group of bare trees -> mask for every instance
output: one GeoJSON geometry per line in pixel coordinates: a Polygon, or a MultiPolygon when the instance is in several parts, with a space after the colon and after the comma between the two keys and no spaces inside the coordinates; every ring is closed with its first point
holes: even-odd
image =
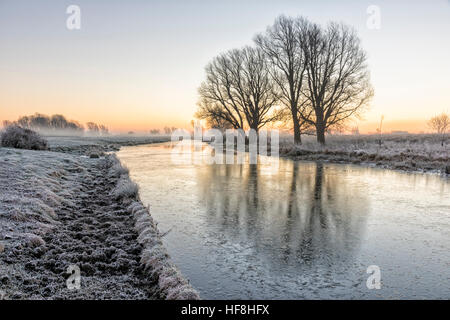
{"type": "Polygon", "coordinates": [[[159,129],[153,129],[149,130],[149,133],[152,135],[159,135],[163,132],[164,134],[169,135],[176,131],[178,129],[175,127],[167,127],[166,125],[162,131],[159,129]]]}
{"type": "Polygon", "coordinates": [[[15,121],[9,121],[7,120],[3,121],[3,126],[6,127],[12,125],[16,125],[25,128],[35,130],[56,130],[81,131],[81,132],[85,129],[81,124],[75,121],[68,120],[62,115],[57,114],[50,116],[44,114],[36,113],[29,116],[23,116],[19,118],[15,121]]]}
{"type": "MultiPolygon", "coordinates": [[[[78,121],[68,120],[62,115],[57,114],[50,116],[44,114],[36,113],[29,116],[23,116],[14,121],[9,121],[7,120],[3,121],[3,127],[14,125],[27,129],[38,131],[55,132],[60,132],[83,133],[85,129],[78,121]]],[[[107,135],[109,132],[108,128],[104,125],[99,125],[93,122],[89,122],[86,124],[88,133],[94,135],[107,135]]]]}
{"type": "Polygon", "coordinates": [[[253,129],[257,130],[271,122],[288,121],[292,123],[295,143],[301,143],[301,135],[308,131],[314,130],[319,143],[325,144],[325,133],[342,125],[351,117],[359,115],[373,95],[365,53],[361,47],[359,38],[353,28],[343,24],[331,23],[325,28],[302,17],[295,18],[280,16],[265,32],[255,37],[255,46],[231,50],[216,57],[206,66],[206,79],[199,88],[200,100],[196,117],[207,121],[208,125],[215,128],[253,129]]]}
{"type": "Polygon", "coordinates": [[[89,134],[94,135],[108,135],[109,133],[109,129],[104,125],[99,125],[93,122],[88,122],[86,124],[88,131],[89,134]]]}

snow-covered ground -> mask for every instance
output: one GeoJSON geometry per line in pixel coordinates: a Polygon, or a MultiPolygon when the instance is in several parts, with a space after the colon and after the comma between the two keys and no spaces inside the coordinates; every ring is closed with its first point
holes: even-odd
{"type": "Polygon", "coordinates": [[[303,138],[303,144],[295,146],[293,142],[293,138],[288,136],[280,137],[280,154],[298,160],[320,160],[322,161],[369,164],[387,168],[412,171],[434,172],[445,173],[447,166],[450,171],[450,134],[445,138],[443,146],[441,136],[424,134],[420,135],[410,134],[399,135],[389,134],[380,135],[345,135],[327,136],[326,145],[322,146],[315,141],[315,137],[307,136],[303,138]]]}

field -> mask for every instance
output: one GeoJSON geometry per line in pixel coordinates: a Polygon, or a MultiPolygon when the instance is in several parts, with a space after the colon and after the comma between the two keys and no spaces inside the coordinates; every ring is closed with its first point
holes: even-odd
{"type": "Polygon", "coordinates": [[[115,151],[119,150],[121,146],[129,146],[170,141],[170,136],[161,136],[157,135],[147,136],[135,136],[129,135],[125,136],[117,135],[112,135],[108,136],[45,136],[48,141],[50,150],[60,152],[69,152],[73,154],[87,155],[92,154],[103,154],[104,152],[115,151]]]}
{"type": "Polygon", "coordinates": [[[303,137],[303,143],[300,145],[294,145],[292,136],[284,136],[280,137],[280,155],[284,156],[297,160],[315,160],[342,163],[349,163],[369,165],[392,169],[423,172],[445,173],[450,174],[450,136],[446,137],[442,146],[442,137],[438,135],[424,134],[404,134],[400,135],[390,134],[383,134],[382,136],[378,135],[333,135],[327,136],[326,146],[321,146],[315,141],[315,137],[309,136],[303,137]]]}

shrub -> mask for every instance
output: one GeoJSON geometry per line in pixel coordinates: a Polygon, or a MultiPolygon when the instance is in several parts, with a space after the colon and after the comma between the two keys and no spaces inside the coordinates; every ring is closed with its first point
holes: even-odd
{"type": "Polygon", "coordinates": [[[137,196],[138,192],[138,188],[137,184],[131,181],[128,176],[121,176],[114,190],[113,189],[113,194],[116,199],[125,198],[134,198],[137,196]]]}
{"type": "Polygon", "coordinates": [[[27,245],[31,247],[37,247],[45,245],[45,241],[39,236],[31,233],[26,233],[22,235],[25,237],[27,245]]]}
{"type": "Polygon", "coordinates": [[[117,159],[117,162],[113,164],[109,171],[110,176],[113,177],[119,178],[122,175],[128,175],[129,173],[129,169],[121,164],[117,159]]]}
{"type": "Polygon", "coordinates": [[[29,129],[26,129],[16,125],[12,125],[7,127],[1,135],[1,146],[6,147],[22,149],[39,150],[48,150],[48,144],[46,140],[42,138],[39,134],[29,129]]]}

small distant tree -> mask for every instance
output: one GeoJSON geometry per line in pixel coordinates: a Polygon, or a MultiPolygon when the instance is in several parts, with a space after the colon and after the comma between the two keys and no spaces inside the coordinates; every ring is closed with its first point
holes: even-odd
{"type": "Polygon", "coordinates": [[[155,135],[156,135],[160,134],[160,130],[158,129],[151,129],[150,132],[150,134],[155,135]]]}
{"type": "Polygon", "coordinates": [[[109,129],[104,125],[99,125],[99,131],[100,131],[102,135],[108,135],[109,133],[109,129]]]}
{"type": "Polygon", "coordinates": [[[60,130],[66,131],[79,132],[84,130],[84,129],[78,122],[74,121],[68,120],[62,115],[55,114],[50,117],[49,118],[49,129],[62,131],[60,130]]]}
{"type": "Polygon", "coordinates": [[[8,120],[3,120],[2,123],[3,127],[5,128],[13,124],[14,123],[8,120]]]}
{"type": "Polygon", "coordinates": [[[56,114],[51,116],[49,121],[50,125],[51,128],[56,129],[62,130],[67,128],[67,122],[66,118],[62,115],[61,115],[56,114]]]}
{"type": "Polygon", "coordinates": [[[445,137],[446,133],[450,130],[450,118],[446,113],[442,113],[442,114],[436,116],[430,119],[428,123],[428,126],[438,134],[441,135],[442,140],[441,141],[441,146],[444,146],[445,137]]]}
{"type": "Polygon", "coordinates": [[[379,128],[376,129],[377,134],[378,132],[379,138],[378,142],[380,147],[381,147],[382,141],[382,126],[384,118],[384,115],[382,115],[381,118],[379,128]]]}
{"type": "Polygon", "coordinates": [[[30,117],[32,117],[33,116],[27,117],[29,116],[22,116],[24,117],[20,117],[16,122],[18,126],[25,128],[29,128],[30,126],[30,117]]]}
{"type": "Polygon", "coordinates": [[[81,124],[76,121],[69,121],[67,124],[67,125],[66,129],[71,131],[78,132],[82,132],[84,131],[84,127],[81,124]]]}
{"type": "Polygon", "coordinates": [[[172,129],[169,127],[165,127],[164,129],[164,133],[168,135],[170,135],[172,133],[172,129]]]}
{"type": "Polygon", "coordinates": [[[99,134],[100,130],[98,125],[97,124],[92,122],[90,122],[86,123],[86,124],[88,131],[88,133],[96,135],[99,134]]]}
{"type": "Polygon", "coordinates": [[[48,129],[51,128],[50,119],[47,115],[36,113],[34,115],[30,117],[29,127],[36,130],[48,129]]]}

